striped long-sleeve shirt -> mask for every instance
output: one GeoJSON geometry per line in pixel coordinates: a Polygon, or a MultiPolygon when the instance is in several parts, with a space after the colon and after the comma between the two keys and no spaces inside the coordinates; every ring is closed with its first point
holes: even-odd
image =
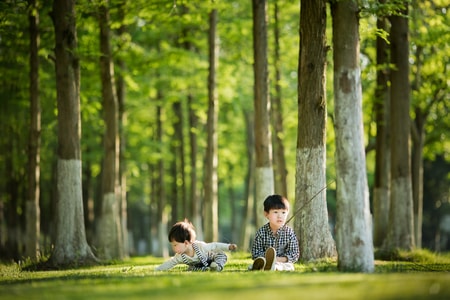
{"type": "Polygon", "coordinates": [[[222,252],[230,249],[229,248],[230,244],[215,242],[210,243],[206,243],[202,241],[196,241],[192,244],[195,251],[193,257],[189,256],[185,254],[175,254],[172,258],[160,265],[155,268],[156,271],[161,271],[168,270],[174,267],[179,264],[185,264],[192,267],[201,266],[211,263],[211,259],[213,259],[219,264],[222,269],[227,260],[227,256],[222,252]]]}

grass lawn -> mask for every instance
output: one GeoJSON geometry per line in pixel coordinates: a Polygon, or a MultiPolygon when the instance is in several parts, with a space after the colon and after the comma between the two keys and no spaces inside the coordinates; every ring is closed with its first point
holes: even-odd
{"type": "Polygon", "coordinates": [[[237,299],[241,300],[260,299],[370,299],[450,299],[450,256],[429,258],[424,261],[398,261],[394,262],[376,261],[376,271],[372,274],[350,273],[338,273],[335,261],[326,261],[313,264],[296,264],[295,272],[249,272],[246,267],[252,262],[247,253],[232,253],[223,272],[186,272],[186,266],[179,266],[167,272],[155,272],[154,268],[164,260],[162,258],[148,257],[136,257],[123,262],[86,268],[52,271],[24,271],[16,264],[0,264],[0,299],[156,299],[174,299],[179,298],[226,300],[237,299]]]}

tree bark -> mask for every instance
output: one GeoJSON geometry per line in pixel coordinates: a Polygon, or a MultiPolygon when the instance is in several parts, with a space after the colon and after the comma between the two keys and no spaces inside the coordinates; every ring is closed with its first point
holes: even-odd
{"type": "MultiPolygon", "coordinates": [[[[408,16],[408,10],[399,11],[402,15],[390,16],[391,28],[391,63],[394,67],[391,71],[391,103],[390,112],[391,146],[391,185],[389,222],[387,240],[385,247],[386,252],[392,252],[398,249],[411,250],[415,247],[413,221],[413,205],[411,181],[410,150],[409,144],[410,118],[409,114],[410,106],[409,56],[409,38],[408,19],[404,16],[408,16]]],[[[404,1],[405,7],[409,4],[404,1]]]]}
{"type": "Polygon", "coordinates": [[[241,229],[239,243],[241,251],[250,251],[250,244],[251,234],[255,231],[254,224],[255,199],[254,197],[255,183],[254,174],[255,166],[254,151],[255,147],[254,142],[254,113],[250,111],[244,110],[243,112],[245,120],[246,128],[245,126],[246,131],[247,167],[247,171],[245,179],[245,188],[244,199],[246,199],[245,203],[241,229]]]}
{"type": "Polygon", "coordinates": [[[102,175],[102,193],[101,212],[97,227],[97,243],[98,255],[105,259],[122,259],[124,256],[124,249],[122,241],[120,215],[120,207],[119,170],[120,164],[119,159],[120,149],[119,151],[118,108],[117,95],[115,90],[114,77],[114,70],[110,45],[109,14],[108,0],[99,5],[100,47],[100,63],[103,105],[105,127],[104,142],[104,153],[102,175]]]}
{"type": "Polygon", "coordinates": [[[326,0],[301,1],[300,26],[300,40],[298,92],[298,127],[296,165],[296,196],[295,207],[301,208],[300,213],[296,216],[295,229],[298,235],[301,259],[307,261],[320,258],[335,256],[335,245],[328,224],[328,216],[325,191],[318,195],[311,201],[312,197],[326,185],[326,124],[327,114],[325,89],[326,59],[327,46],[326,41],[326,0]]]}
{"type": "MultiPolygon", "coordinates": [[[[117,96],[119,120],[118,132],[119,136],[119,200],[118,198],[119,205],[123,250],[124,257],[128,257],[130,252],[129,247],[129,243],[127,223],[127,171],[125,151],[126,151],[126,137],[127,115],[125,104],[126,104],[126,86],[123,74],[126,72],[126,67],[124,59],[118,58],[116,64],[119,70],[116,86],[117,86],[117,96]]],[[[124,24],[126,11],[126,0],[119,2],[118,13],[121,24],[117,31],[119,37],[123,37],[127,32],[127,28],[124,24]]]]}
{"type": "Polygon", "coordinates": [[[283,131],[283,111],[282,106],[281,83],[281,63],[279,39],[280,33],[278,18],[278,4],[275,0],[274,7],[274,35],[275,39],[274,44],[275,51],[274,52],[275,76],[275,94],[272,101],[272,108],[271,113],[272,125],[274,133],[273,138],[274,167],[275,187],[275,193],[288,197],[287,182],[287,172],[283,139],[284,134],[283,131]]]}
{"type": "Polygon", "coordinates": [[[209,44],[209,65],[208,88],[208,100],[207,127],[207,145],[205,163],[205,184],[204,182],[205,196],[204,229],[205,240],[210,241],[214,241],[218,239],[218,180],[217,176],[218,158],[218,143],[217,136],[218,108],[219,102],[217,93],[216,82],[216,72],[218,61],[219,50],[217,40],[217,9],[213,9],[210,13],[209,44]]]}
{"type": "Polygon", "coordinates": [[[337,209],[336,242],[338,254],[338,269],[342,271],[374,272],[374,259],[372,233],[368,186],[366,174],[366,164],[364,144],[364,136],[362,114],[362,101],[361,78],[359,63],[359,26],[358,13],[359,9],[356,1],[352,0],[332,1],[331,10],[332,14],[333,44],[335,112],[336,152],[337,196],[337,209]]]}
{"type": "Polygon", "coordinates": [[[159,159],[158,157],[156,172],[157,172],[155,187],[155,193],[157,201],[156,205],[157,209],[157,219],[158,233],[157,238],[159,246],[153,254],[166,257],[170,254],[167,247],[167,231],[168,215],[165,209],[167,205],[166,197],[165,182],[164,180],[166,172],[163,157],[164,150],[163,141],[163,116],[164,112],[162,102],[163,96],[161,90],[158,90],[157,94],[156,115],[156,129],[155,142],[160,145],[159,149],[159,159]]]}
{"type": "Polygon", "coordinates": [[[54,23],[55,35],[55,58],[58,123],[58,150],[57,173],[56,231],[54,248],[49,261],[52,265],[68,265],[89,263],[96,260],[86,240],[84,223],[81,178],[81,160],[80,137],[81,132],[80,115],[80,83],[79,60],[77,56],[77,42],[75,0],[62,1],[54,0],[52,18],[54,23]]]}
{"type": "MultiPolygon", "coordinates": [[[[381,247],[387,235],[389,208],[390,170],[390,154],[389,131],[389,94],[388,81],[389,77],[388,64],[388,43],[381,37],[377,35],[376,44],[377,66],[377,82],[375,94],[375,102],[374,107],[376,118],[376,144],[375,173],[375,179],[373,193],[374,234],[374,247],[381,247]]],[[[377,29],[387,31],[387,18],[384,16],[377,16],[377,29]]]]}
{"type": "Polygon", "coordinates": [[[255,131],[255,166],[256,164],[255,177],[256,193],[255,197],[257,205],[258,214],[256,218],[256,223],[257,227],[262,226],[265,222],[264,216],[262,208],[262,204],[266,197],[274,193],[274,176],[272,162],[272,149],[270,127],[270,99],[268,90],[269,84],[268,71],[267,22],[268,24],[267,9],[268,5],[267,0],[252,0],[253,14],[253,34],[254,66],[254,87],[255,131]]]}
{"type": "Polygon", "coordinates": [[[39,94],[39,59],[38,55],[39,45],[39,14],[36,0],[28,0],[29,10],[30,53],[30,125],[28,163],[28,198],[26,202],[26,227],[25,256],[37,261],[40,257],[40,247],[39,243],[40,233],[40,210],[39,205],[40,191],[39,187],[40,181],[40,160],[41,112],[39,94]]]}
{"type": "Polygon", "coordinates": [[[425,138],[425,131],[424,129],[426,121],[426,112],[425,114],[418,108],[416,108],[415,118],[413,122],[415,134],[412,140],[412,156],[411,165],[413,208],[414,206],[414,235],[417,249],[422,247],[422,230],[423,208],[423,150],[425,138]]]}
{"type": "Polygon", "coordinates": [[[189,93],[188,97],[189,117],[189,124],[190,132],[189,130],[190,140],[190,161],[191,165],[190,180],[190,198],[192,218],[192,222],[196,229],[197,237],[199,240],[203,240],[203,233],[201,221],[201,205],[199,196],[198,192],[197,165],[197,157],[198,149],[197,138],[198,118],[195,112],[193,101],[193,95],[189,93]]]}

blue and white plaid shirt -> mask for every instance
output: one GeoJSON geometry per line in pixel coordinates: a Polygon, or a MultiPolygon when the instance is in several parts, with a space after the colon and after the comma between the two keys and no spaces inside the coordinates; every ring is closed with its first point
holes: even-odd
{"type": "Polygon", "coordinates": [[[264,257],[266,251],[269,247],[273,247],[276,251],[277,257],[287,257],[288,262],[295,263],[299,259],[300,253],[298,242],[298,240],[293,229],[285,225],[278,230],[274,236],[270,227],[268,223],[263,226],[257,230],[252,247],[252,259],[256,259],[258,257],[264,257]]]}

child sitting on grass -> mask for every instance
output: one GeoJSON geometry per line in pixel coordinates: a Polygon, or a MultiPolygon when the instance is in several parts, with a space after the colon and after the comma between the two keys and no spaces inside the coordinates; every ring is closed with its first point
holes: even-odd
{"type": "Polygon", "coordinates": [[[266,198],[264,202],[264,214],[268,221],[267,223],[257,230],[251,250],[252,254],[252,259],[254,259],[253,265],[248,268],[251,270],[265,270],[294,271],[294,264],[298,259],[300,255],[298,240],[292,228],[285,225],[289,210],[289,203],[287,199],[279,195],[271,195],[266,198]]]}
{"type": "Polygon", "coordinates": [[[222,251],[229,250],[233,250],[237,249],[237,245],[216,242],[208,243],[196,240],[196,233],[194,227],[188,220],[184,220],[173,225],[168,235],[168,239],[175,254],[171,259],[156,267],[155,271],[161,271],[168,270],[179,264],[185,264],[189,266],[188,271],[205,271],[209,270],[214,271],[222,271],[227,261],[227,255],[222,251]]]}

